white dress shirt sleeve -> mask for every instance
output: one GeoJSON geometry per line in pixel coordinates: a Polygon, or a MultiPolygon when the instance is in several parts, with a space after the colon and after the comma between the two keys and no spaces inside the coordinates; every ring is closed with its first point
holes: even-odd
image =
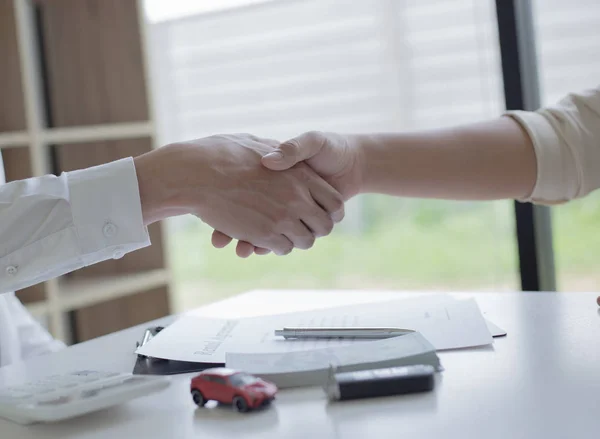
{"type": "Polygon", "coordinates": [[[150,245],[148,232],[143,222],[138,184],[133,159],[127,158],[107,164],[82,170],[64,173],[60,176],[49,175],[0,185],[0,294],[24,288],[85,266],[111,258],[120,258],[126,253],[150,245]]]}
{"type": "Polygon", "coordinates": [[[506,113],[521,124],[531,137],[536,154],[537,166],[537,178],[535,186],[531,194],[523,200],[543,204],[559,204],[585,195],[600,187],[600,87],[568,95],[557,104],[533,112],[515,111],[506,113]]]}

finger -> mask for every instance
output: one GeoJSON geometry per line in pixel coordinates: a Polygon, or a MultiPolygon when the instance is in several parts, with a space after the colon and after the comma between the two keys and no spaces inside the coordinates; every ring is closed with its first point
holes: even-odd
{"type": "Polygon", "coordinates": [[[292,242],[285,236],[280,234],[281,235],[275,235],[271,237],[266,241],[265,245],[261,245],[262,247],[270,249],[274,253],[279,256],[287,255],[292,251],[294,246],[292,242]]]}
{"type": "Polygon", "coordinates": [[[232,240],[232,238],[228,236],[217,230],[214,230],[212,236],[212,245],[216,248],[223,248],[227,246],[232,240]]]}
{"type": "Polygon", "coordinates": [[[253,254],[255,250],[255,247],[251,244],[245,241],[238,241],[236,248],[236,254],[241,258],[246,258],[253,254]]]}
{"type": "Polygon", "coordinates": [[[264,166],[272,170],[282,170],[289,169],[297,163],[308,159],[319,153],[323,146],[325,137],[315,132],[308,132],[282,143],[276,150],[263,156],[261,161],[264,166]]]}
{"type": "Polygon", "coordinates": [[[329,235],[333,229],[334,225],[334,221],[329,214],[317,205],[315,203],[314,208],[310,209],[303,214],[301,218],[302,222],[310,229],[315,237],[321,237],[329,235]]]}
{"type": "Polygon", "coordinates": [[[305,224],[300,220],[295,221],[291,222],[283,233],[293,244],[295,248],[301,249],[305,250],[310,248],[314,245],[315,237],[312,230],[305,224]]]}
{"type": "Polygon", "coordinates": [[[254,251],[256,255],[260,255],[260,256],[268,254],[272,252],[268,249],[260,247],[255,247],[255,249],[254,251]]]}
{"type": "Polygon", "coordinates": [[[310,182],[309,189],[310,193],[314,201],[327,212],[335,223],[341,222],[345,215],[345,209],[342,195],[324,181],[320,179],[316,179],[310,182]]]}

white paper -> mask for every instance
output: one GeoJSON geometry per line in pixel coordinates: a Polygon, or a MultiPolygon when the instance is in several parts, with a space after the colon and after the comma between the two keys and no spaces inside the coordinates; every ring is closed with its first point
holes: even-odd
{"type": "Polygon", "coordinates": [[[486,318],[486,323],[488,327],[488,329],[493,337],[499,337],[507,335],[506,331],[499,327],[494,323],[487,319],[486,318]]]}
{"type": "MultiPolygon", "coordinates": [[[[295,312],[310,311],[340,307],[340,301],[348,306],[357,306],[363,304],[404,301],[431,305],[460,299],[446,293],[421,292],[408,295],[401,293],[403,297],[399,300],[397,291],[373,290],[366,291],[354,290],[254,290],[240,296],[213,303],[203,307],[188,311],[184,314],[205,317],[236,318],[245,318],[295,312]]],[[[507,332],[486,318],[487,326],[493,337],[505,336],[507,332]]]]}
{"type": "Polygon", "coordinates": [[[487,345],[493,342],[491,334],[474,299],[438,302],[431,305],[421,299],[407,299],[293,313],[242,319],[216,319],[194,316],[185,316],[169,326],[143,346],[137,349],[136,353],[152,357],[174,360],[225,364],[227,352],[266,353],[280,353],[341,346],[369,341],[346,339],[312,340],[287,340],[274,336],[274,330],[287,326],[387,326],[411,329],[419,332],[438,350],[451,349],[487,345]]]}

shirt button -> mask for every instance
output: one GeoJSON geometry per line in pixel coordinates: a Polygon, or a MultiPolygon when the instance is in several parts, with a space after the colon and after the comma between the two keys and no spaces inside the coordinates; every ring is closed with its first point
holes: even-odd
{"type": "Polygon", "coordinates": [[[117,227],[114,223],[109,222],[104,225],[103,229],[103,233],[105,237],[110,238],[115,236],[117,231],[117,227]]]}
{"type": "Polygon", "coordinates": [[[124,255],[124,251],[120,248],[116,248],[113,254],[113,259],[119,259],[123,257],[124,255]]]}
{"type": "Polygon", "coordinates": [[[6,273],[11,276],[13,276],[17,274],[18,270],[19,269],[15,266],[8,266],[6,269],[6,273]]]}

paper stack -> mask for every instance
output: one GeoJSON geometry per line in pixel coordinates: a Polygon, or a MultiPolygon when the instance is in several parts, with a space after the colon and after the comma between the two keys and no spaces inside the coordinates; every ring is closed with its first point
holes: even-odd
{"type": "MultiPolygon", "coordinates": [[[[300,340],[290,341],[274,335],[274,330],[286,327],[397,327],[411,329],[419,333],[437,350],[454,349],[492,344],[492,335],[474,299],[458,300],[436,296],[347,306],[284,314],[236,319],[224,319],[195,316],[184,316],[164,330],[143,346],[137,349],[137,353],[151,357],[182,361],[225,365],[227,353],[276,354],[364,344],[371,341],[347,339],[311,340],[300,340]]],[[[363,358],[368,361],[368,354],[363,358]]]]}
{"type": "Polygon", "coordinates": [[[242,370],[261,377],[274,383],[280,388],[307,386],[326,386],[330,368],[334,367],[337,371],[342,372],[420,364],[430,364],[440,371],[441,365],[434,346],[430,343],[419,333],[411,333],[401,336],[382,340],[365,342],[351,345],[283,353],[228,353],[226,359],[226,366],[235,369],[242,370]]]}
{"type": "Polygon", "coordinates": [[[418,364],[428,364],[441,369],[436,351],[488,345],[493,342],[492,335],[502,335],[501,330],[485,320],[474,299],[458,300],[446,295],[424,295],[419,297],[348,305],[282,314],[240,318],[215,318],[199,315],[185,315],[135,351],[145,356],[195,364],[208,367],[223,365],[258,375],[276,383],[280,388],[316,385],[325,385],[332,367],[339,371],[351,371],[418,364]],[[394,327],[410,329],[416,332],[397,337],[374,341],[361,339],[306,339],[286,340],[282,337],[275,336],[274,331],[285,327],[394,327]]]}

